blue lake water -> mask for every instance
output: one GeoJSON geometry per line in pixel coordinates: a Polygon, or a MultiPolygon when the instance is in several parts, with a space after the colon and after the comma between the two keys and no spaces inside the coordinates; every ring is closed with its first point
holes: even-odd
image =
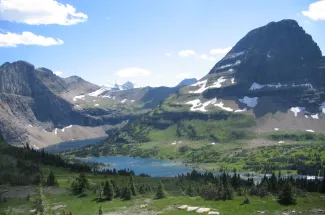
{"type": "Polygon", "coordinates": [[[157,160],[149,158],[135,158],[124,156],[107,156],[105,157],[95,157],[84,159],[85,161],[90,162],[95,162],[107,164],[114,164],[114,166],[108,167],[106,168],[111,169],[129,169],[134,171],[136,175],[141,174],[139,173],[144,173],[148,174],[153,177],[172,177],[182,173],[185,174],[192,171],[192,167],[186,165],[180,162],[175,161],[163,160],[157,160]]]}
{"type": "MultiPolygon", "coordinates": [[[[136,175],[143,173],[149,174],[152,177],[173,177],[179,174],[184,174],[189,173],[194,169],[190,166],[188,166],[181,162],[168,160],[159,160],[148,158],[136,158],[124,156],[108,156],[104,157],[95,157],[82,159],[87,162],[92,162],[108,164],[112,164],[115,166],[105,167],[105,168],[118,170],[123,169],[129,169],[134,171],[136,175]]],[[[250,176],[249,177],[253,178],[255,182],[259,182],[264,176],[264,174],[249,172],[250,176]]],[[[294,178],[303,177],[307,177],[307,179],[313,180],[316,176],[307,176],[292,174],[284,174],[281,176],[286,177],[294,176],[294,178]]],[[[247,172],[236,172],[244,179],[248,179],[247,172]]],[[[222,174],[219,172],[212,172],[216,175],[222,174]]],[[[267,174],[267,178],[271,176],[271,174],[267,174]]],[[[199,172],[203,173],[203,170],[199,170],[199,172]]],[[[318,177],[321,179],[324,177],[318,177]]]]}

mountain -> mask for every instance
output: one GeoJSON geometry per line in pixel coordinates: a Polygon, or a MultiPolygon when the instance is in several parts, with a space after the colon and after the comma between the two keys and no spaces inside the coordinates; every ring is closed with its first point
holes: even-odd
{"type": "Polygon", "coordinates": [[[181,87],[191,85],[197,82],[197,79],[195,78],[191,78],[189,79],[185,79],[180,82],[176,87],[181,87]]]}
{"type": "MultiPolygon", "coordinates": [[[[305,32],[295,20],[284,20],[277,22],[272,22],[262,27],[252,30],[237,43],[211,70],[207,75],[194,84],[181,88],[178,92],[171,95],[155,108],[143,116],[128,124],[121,130],[113,134],[104,142],[96,146],[88,147],[88,151],[110,152],[118,143],[131,144],[120,153],[135,156],[151,156],[167,158],[186,156],[197,153],[212,144],[233,142],[262,144],[270,141],[265,139],[276,137],[282,139],[291,138],[302,135],[307,138],[314,139],[317,133],[322,133],[325,129],[325,97],[324,93],[325,73],[325,60],[319,48],[310,35],[305,32]]],[[[212,152],[210,147],[206,153],[212,152]]],[[[81,154],[87,153],[81,150],[81,154]]]]}
{"type": "Polygon", "coordinates": [[[66,141],[95,138],[106,136],[107,131],[117,126],[121,127],[129,120],[135,119],[136,117],[149,111],[163,100],[173,93],[177,91],[180,87],[170,88],[134,88],[134,84],[130,82],[118,86],[121,90],[107,90],[88,82],[77,76],[73,76],[66,78],[62,78],[55,75],[51,70],[44,68],[35,68],[31,63],[21,61],[10,63],[5,63],[0,66],[0,133],[2,133],[5,140],[14,145],[21,145],[29,142],[34,148],[38,148],[57,143],[66,141]]]}

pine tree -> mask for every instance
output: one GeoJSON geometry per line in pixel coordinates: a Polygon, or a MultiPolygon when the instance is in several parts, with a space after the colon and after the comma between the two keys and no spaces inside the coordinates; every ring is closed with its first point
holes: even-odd
{"type": "Polygon", "coordinates": [[[283,189],[280,193],[278,198],[278,202],[281,204],[286,205],[296,204],[296,199],[294,197],[292,189],[292,185],[291,181],[287,180],[285,184],[284,185],[283,189]]]}
{"type": "Polygon", "coordinates": [[[103,213],[102,206],[100,206],[98,211],[98,215],[103,215],[103,213]]]}
{"type": "Polygon", "coordinates": [[[76,194],[80,194],[86,191],[86,190],[89,186],[89,184],[88,179],[87,179],[85,174],[83,173],[81,173],[72,183],[71,185],[73,193],[76,194]]]}
{"type": "Polygon", "coordinates": [[[131,189],[129,185],[127,185],[124,189],[123,195],[123,199],[126,200],[131,200],[132,198],[132,193],[131,189]]]}
{"type": "Polygon", "coordinates": [[[164,187],[162,183],[163,182],[159,182],[157,191],[156,196],[157,200],[158,199],[166,198],[167,196],[165,189],[164,191],[164,187]]]}
{"type": "Polygon", "coordinates": [[[46,183],[47,186],[54,186],[56,183],[56,181],[54,173],[51,171],[50,172],[47,178],[46,183]]]}
{"type": "Polygon", "coordinates": [[[109,181],[111,180],[107,180],[104,185],[103,192],[104,195],[107,200],[111,201],[113,199],[114,195],[113,187],[111,182],[109,181]]]}
{"type": "Polygon", "coordinates": [[[325,173],[324,175],[321,186],[320,191],[321,193],[325,193],[325,173]]]}
{"type": "Polygon", "coordinates": [[[191,197],[195,196],[195,191],[192,186],[192,184],[190,183],[187,188],[187,192],[186,190],[187,195],[189,195],[191,197]]]}
{"type": "Polygon", "coordinates": [[[115,196],[116,198],[121,197],[121,190],[118,184],[116,184],[114,188],[115,196]]]}
{"type": "Polygon", "coordinates": [[[104,184],[103,182],[101,183],[97,186],[96,193],[96,194],[100,200],[102,199],[104,184]]]}
{"type": "Polygon", "coordinates": [[[136,191],[134,183],[134,179],[132,175],[130,177],[130,187],[132,194],[132,195],[136,196],[136,191]]]}
{"type": "Polygon", "coordinates": [[[41,215],[45,215],[46,209],[46,205],[45,198],[43,194],[43,190],[41,184],[40,184],[38,188],[37,192],[34,198],[33,197],[32,205],[34,209],[35,209],[37,213],[41,215]]]}

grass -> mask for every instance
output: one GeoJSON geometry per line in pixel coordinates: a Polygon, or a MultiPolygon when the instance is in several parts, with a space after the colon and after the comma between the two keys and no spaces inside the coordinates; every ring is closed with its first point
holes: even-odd
{"type": "MultiPolygon", "coordinates": [[[[52,210],[55,212],[62,212],[63,209],[67,212],[70,211],[74,214],[83,215],[96,214],[100,205],[105,213],[118,212],[121,214],[160,214],[167,215],[198,214],[194,212],[188,212],[184,210],[177,209],[178,206],[185,205],[208,208],[212,209],[219,212],[223,215],[231,215],[235,214],[248,215],[256,213],[258,211],[264,211],[264,214],[281,214],[288,211],[296,211],[297,213],[305,215],[310,214],[313,209],[325,209],[324,200],[319,193],[313,193],[304,198],[297,198],[297,205],[289,206],[283,206],[277,203],[276,198],[271,196],[263,198],[255,197],[250,197],[250,204],[243,205],[244,197],[240,196],[236,196],[234,200],[228,201],[206,201],[200,197],[193,197],[183,196],[179,189],[175,184],[172,178],[148,178],[136,177],[135,182],[138,183],[157,184],[158,181],[162,180],[169,197],[164,199],[154,200],[154,193],[145,195],[139,195],[135,197],[130,201],[125,201],[118,199],[114,199],[113,201],[97,202],[96,197],[93,193],[89,191],[87,197],[79,197],[72,195],[69,188],[72,180],[77,174],[64,169],[46,166],[42,165],[42,170],[46,175],[51,169],[58,178],[59,187],[49,189],[45,188],[44,193],[49,209],[58,206],[65,206],[61,209],[52,210]],[[146,205],[146,208],[141,208],[140,205],[146,205]]],[[[4,203],[0,203],[0,214],[9,206],[13,207],[17,215],[28,214],[28,211],[32,209],[31,202],[24,198],[12,198],[4,203]]],[[[99,183],[108,177],[101,175],[94,175],[88,174],[89,183],[99,183]]],[[[11,189],[11,187],[6,187],[6,189],[11,189]]]]}

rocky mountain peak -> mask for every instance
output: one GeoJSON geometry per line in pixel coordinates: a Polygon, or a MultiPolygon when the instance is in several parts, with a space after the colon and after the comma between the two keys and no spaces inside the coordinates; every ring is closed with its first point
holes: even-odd
{"type": "Polygon", "coordinates": [[[228,71],[234,71],[237,78],[245,82],[272,83],[295,81],[299,82],[317,80],[317,77],[313,74],[313,70],[323,57],[320,49],[317,44],[313,41],[312,37],[303,30],[295,20],[283,20],[278,22],[272,22],[262,27],[252,30],[235,45],[232,49],[222,60],[217,63],[210,73],[216,73],[228,71]]]}

